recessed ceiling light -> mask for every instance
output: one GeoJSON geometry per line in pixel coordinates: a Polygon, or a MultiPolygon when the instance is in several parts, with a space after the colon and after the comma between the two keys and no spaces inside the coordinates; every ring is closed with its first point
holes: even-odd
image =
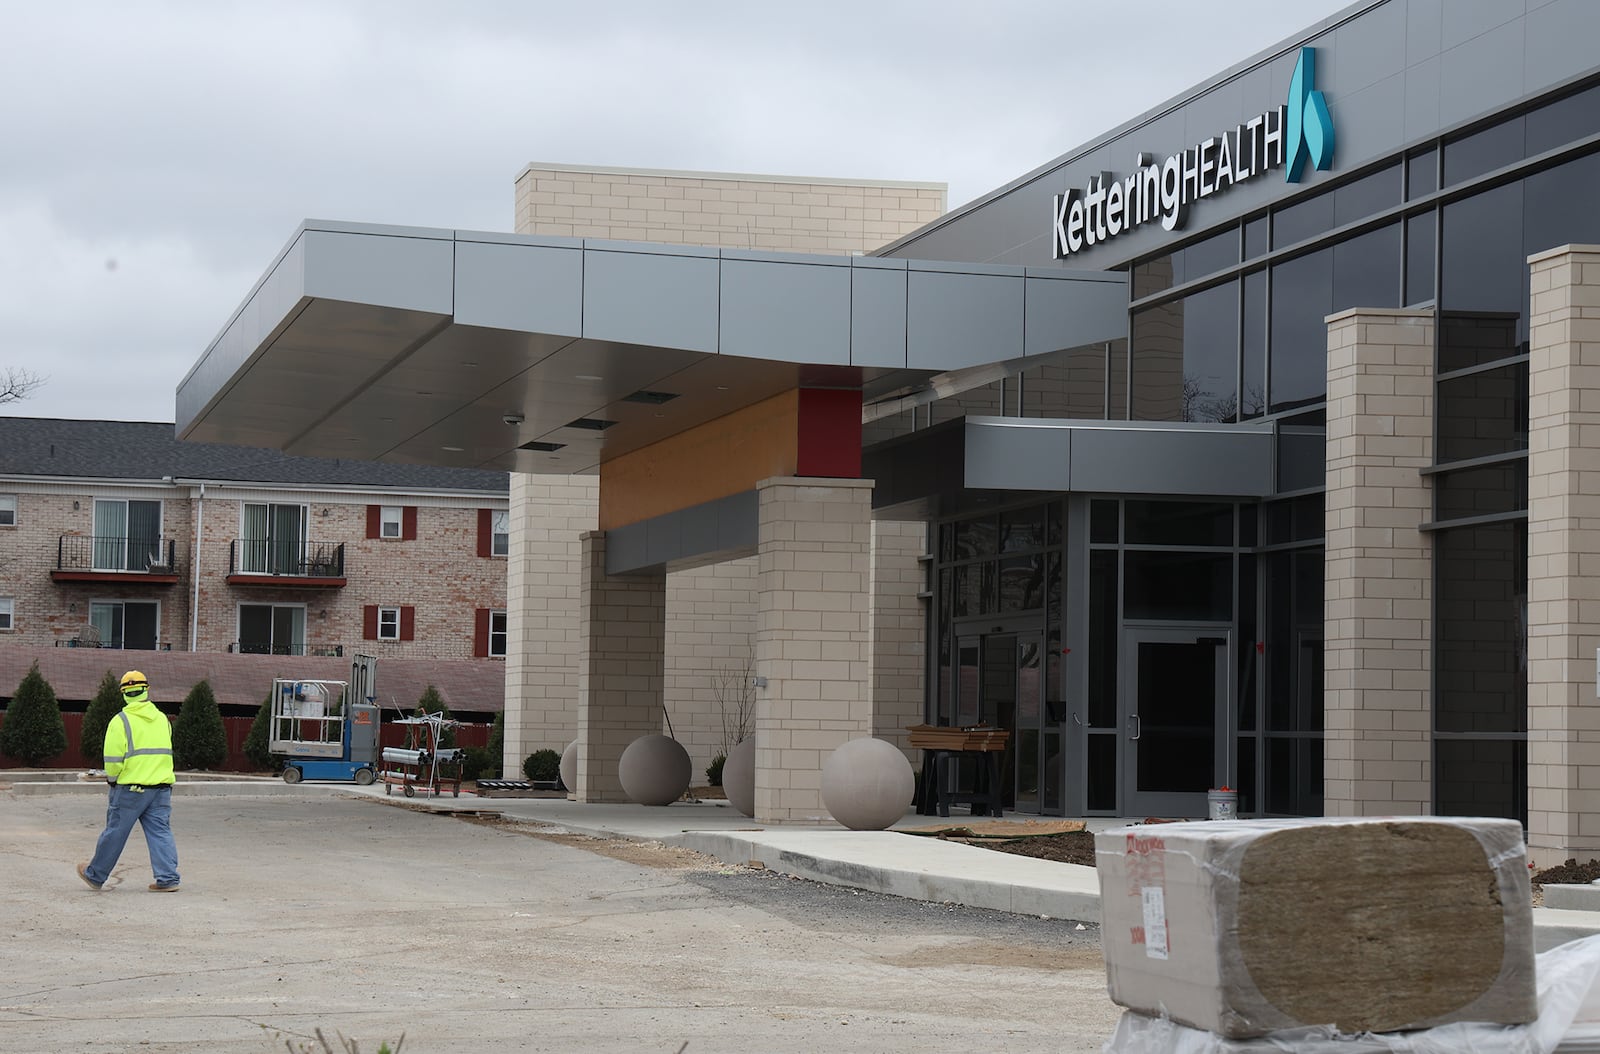
{"type": "Polygon", "coordinates": [[[598,375],[583,374],[581,375],[576,375],[575,379],[582,381],[589,382],[601,381],[603,378],[598,375]]]}
{"type": "Polygon", "coordinates": [[[442,449],[449,452],[463,452],[464,448],[457,446],[444,445],[442,449]]]}
{"type": "Polygon", "coordinates": [[[479,364],[475,361],[465,361],[460,364],[466,367],[475,367],[479,364]]]}
{"type": "Polygon", "coordinates": [[[616,422],[610,420],[594,418],[580,418],[568,423],[566,427],[576,428],[595,431],[602,431],[614,425],[616,422]]]}
{"type": "Polygon", "coordinates": [[[621,401],[654,405],[659,405],[678,397],[678,393],[655,391],[643,389],[622,397],[621,401]]]}
{"type": "Polygon", "coordinates": [[[432,391],[422,391],[418,390],[415,394],[419,396],[426,397],[433,395],[432,391]]]}
{"type": "Polygon", "coordinates": [[[531,442],[519,445],[518,449],[540,452],[551,452],[561,449],[566,444],[543,441],[531,441],[531,442]]]}

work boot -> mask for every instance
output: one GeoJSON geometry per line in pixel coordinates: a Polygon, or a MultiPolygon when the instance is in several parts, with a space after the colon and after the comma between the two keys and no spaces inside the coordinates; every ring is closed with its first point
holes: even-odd
{"type": "Polygon", "coordinates": [[[180,884],[163,885],[159,883],[153,883],[148,886],[149,891],[162,892],[175,892],[180,890],[180,884]]]}
{"type": "Polygon", "coordinates": [[[77,873],[81,880],[93,889],[98,891],[103,888],[103,884],[95,881],[87,875],[87,862],[80,862],[76,868],[77,873]]]}

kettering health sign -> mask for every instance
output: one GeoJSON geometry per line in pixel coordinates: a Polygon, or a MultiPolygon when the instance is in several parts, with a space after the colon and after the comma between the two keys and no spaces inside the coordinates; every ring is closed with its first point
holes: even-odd
{"type": "Polygon", "coordinates": [[[1315,48],[1303,47],[1291,80],[1287,104],[1252,118],[1234,128],[1157,163],[1147,152],[1136,155],[1135,171],[1119,181],[1106,172],[1092,178],[1085,188],[1053,196],[1053,257],[1065,258],[1146,223],[1158,220],[1166,231],[1182,229],[1189,204],[1274,169],[1286,167],[1286,182],[1298,183],[1308,162],[1317,170],[1330,169],[1334,150],[1334,129],[1323,93],[1314,89],[1315,48]]]}

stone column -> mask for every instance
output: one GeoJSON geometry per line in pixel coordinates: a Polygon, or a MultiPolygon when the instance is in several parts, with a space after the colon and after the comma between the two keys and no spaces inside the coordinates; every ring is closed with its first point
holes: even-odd
{"type": "Polygon", "coordinates": [[[1528,568],[1528,818],[1530,855],[1541,867],[1600,854],[1600,701],[1596,697],[1596,648],[1600,646],[1600,246],[1569,245],[1531,256],[1528,568]]]}
{"type": "Polygon", "coordinates": [[[575,736],[577,712],[580,533],[596,529],[598,479],[585,476],[556,476],[510,473],[510,531],[507,573],[507,643],[503,772],[509,778],[521,778],[521,761],[537,749],[548,748],[560,753],[575,736]]]}
{"type": "Polygon", "coordinates": [[[1428,814],[1431,810],[1431,727],[1432,546],[1417,528],[1432,517],[1432,486],[1419,470],[1432,464],[1434,341],[1432,312],[1355,309],[1328,318],[1325,640],[1324,808],[1328,815],[1428,814]]]}
{"type": "Polygon", "coordinates": [[[868,672],[871,522],[870,513],[871,480],[775,478],[759,482],[758,587],[755,673],[766,685],[758,689],[755,806],[757,822],[821,823],[830,820],[821,799],[821,766],[834,747],[870,732],[868,672]]]}
{"type": "Polygon", "coordinates": [[[577,734],[577,800],[588,802],[627,801],[618,778],[619,759],[627,746],[641,736],[663,732],[664,655],[666,571],[610,576],[605,573],[605,534],[597,531],[581,534],[581,594],[579,628],[577,734]]]}
{"type": "Polygon", "coordinates": [[[877,520],[872,522],[870,637],[871,735],[895,743],[915,766],[919,761],[918,753],[910,748],[907,727],[923,722],[926,615],[920,593],[925,589],[926,570],[920,559],[926,551],[927,524],[920,522],[877,520]]]}

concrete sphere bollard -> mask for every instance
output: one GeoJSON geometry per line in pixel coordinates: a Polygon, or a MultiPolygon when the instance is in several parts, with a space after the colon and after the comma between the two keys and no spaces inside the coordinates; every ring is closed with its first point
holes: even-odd
{"type": "Polygon", "coordinates": [[[634,802],[646,805],[667,805],[679,799],[688,787],[692,777],[692,762],[686,749],[675,740],[664,735],[654,734],[637,738],[625,748],[619,760],[618,776],[624,793],[634,802]]]}
{"type": "Polygon", "coordinates": [[[871,738],[850,740],[834,750],[822,766],[822,795],[824,804],[832,816],[846,827],[855,830],[880,830],[888,828],[904,816],[914,796],[914,777],[910,764],[900,750],[887,741],[871,738]]]}
{"type": "Polygon", "coordinates": [[[577,760],[578,742],[574,740],[565,747],[562,753],[559,765],[559,773],[562,785],[570,793],[576,793],[577,771],[577,760]]]}
{"type": "Polygon", "coordinates": [[[753,817],[755,809],[754,799],[755,791],[755,741],[753,735],[734,746],[727,756],[723,770],[723,789],[729,803],[744,815],[753,817]]]}

